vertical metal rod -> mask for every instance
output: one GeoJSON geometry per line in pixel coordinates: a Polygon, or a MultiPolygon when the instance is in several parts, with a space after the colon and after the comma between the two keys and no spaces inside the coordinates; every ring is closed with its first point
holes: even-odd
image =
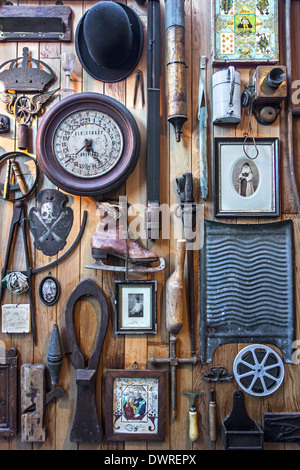
{"type": "Polygon", "coordinates": [[[285,25],[286,47],[286,56],[287,78],[288,93],[287,116],[287,148],[289,168],[289,172],[292,190],[293,190],[295,201],[298,213],[300,213],[300,201],[295,172],[294,165],[293,137],[293,121],[292,104],[291,93],[292,71],[292,62],[291,39],[291,0],[286,0],[285,15],[285,25]]]}
{"type": "Polygon", "coordinates": [[[147,92],[148,98],[147,111],[147,194],[148,204],[145,223],[147,231],[147,239],[158,239],[160,229],[159,214],[160,192],[160,4],[159,0],[148,0],[147,19],[148,26],[147,39],[147,92]]]}
{"type": "Polygon", "coordinates": [[[198,109],[199,131],[199,141],[200,163],[200,191],[201,199],[206,200],[208,196],[208,182],[207,159],[207,113],[206,90],[206,70],[207,66],[206,62],[207,60],[206,56],[200,56],[199,83],[198,109]]]}

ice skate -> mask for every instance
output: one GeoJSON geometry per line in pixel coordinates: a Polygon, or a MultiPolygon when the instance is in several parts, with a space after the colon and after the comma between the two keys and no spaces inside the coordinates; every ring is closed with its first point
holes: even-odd
{"type": "Polygon", "coordinates": [[[100,212],[100,220],[97,229],[92,238],[91,243],[91,248],[92,256],[96,262],[92,265],[85,266],[90,269],[120,272],[136,272],[149,273],[163,270],[165,266],[164,259],[158,257],[155,253],[140,246],[138,242],[133,239],[128,232],[127,223],[122,207],[118,205],[114,205],[106,203],[101,203],[97,206],[100,212]],[[124,261],[124,266],[113,265],[109,265],[108,258],[116,258],[124,261]],[[153,262],[157,266],[152,266],[153,262]]]}

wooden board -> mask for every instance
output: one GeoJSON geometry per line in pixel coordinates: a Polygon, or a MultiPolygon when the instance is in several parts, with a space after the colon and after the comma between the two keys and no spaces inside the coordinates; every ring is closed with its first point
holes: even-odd
{"type": "MultiPolygon", "coordinates": [[[[92,263],[90,241],[99,220],[95,203],[87,198],[69,196],[69,204],[74,212],[74,223],[64,251],[70,247],[78,233],[84,209],[89,212],[88,223],[80,244],[70,257],[51,271],[61,285],[61,294],[57,303],[49,308],[38,300],[38,286],[47,272],[36,275],[34,280],[38,344],[33,344],[31,334],[0,334],[0,340],[7,350],[12,347],[18,349],[18,364],[31,363],[47,363],[47,353],[54,323],[58,323],[64,345],[66,337],[64,308],[69,295],[79,282],[88,277],[96,281],[103,290],[109,303],[110,318],[98,370],[130,368],[135,361],[142,368],[147,366],[147,358],[154,357],[169,357],[169,335],[166,328],[165,282],[174,269],[177,239],[182,237],[180,220],[172,214],[170,225],[170,236],[153,242],[141,240],[142,245],[154,251],[166,260],[166,269],[158,274],[144,277],[157,279],[158,330],[156,335],[115,335],[113,325],[114,281],[124,279],[123,275],[86,270],[85,265],[92,263]]],[[[71,444],[69,437],[76,399],[75,373],[70,361],[69,351],[65,350],[59,384],[66,392],[62,398],[48,405],[45,413],[46,441],[41,444],[22,443],[19,434],[13,439],[0,442],[0,450],[143,450],[224,450],[220,434],[221,422],[231,411],[235,379],[228,383],[208,384],[201,377],[212,365],[223,366],[231,373],[236,354],[247,344],[225,344],[216,350],[211,364],[181,365],[177,372],[178,413],[174,424],[167,421],[165,441],[160,443],[141,441],[93,444],[71,444]],[[204,391],[204,396],[196,401],[198,415],[199,437],[193,444],[188,437],[188,419],[189,401],[180,395],[182,390],[204,391]],[[210,442],[208,416],[209,391],[212,386],[216,391],[218,435],[216,442],[210,442]]],[[[194,176],[194,199],[199,202],[199,136],[197,115],[199,66],[200,55],[208,56],[208,116],[211,123],[211,76],[218,69],[212,67],[211,58],[210,2],[206,0],[185,0],[187,84],[187,101],[188,121],[183,125],[181,142],[175,143],[174,128],[167,123],[166,97],[164,1],[160,0],[161,8],[161,41],[161,203],[173,207],[179,203],[175,179],[187,171],[192,171],[194,176]]],[[[135,109],[133,105],[135,70],[124,82],[105,84],[90,77],[77,60],[70,84],[76,92],[86,91],[103,93],[120,101],[132,112],[140,128],[142,144],[139,162],[133,173],[117,194],[126,195],[130,204],[129,222],[142,215],[139,204],[146,205],[146,139],[147,103],[143,109],[139,95],[135,109]]],[[[263,412],[298,412],[300,404],[300,364],[287,364],[285,368],[284,384],[273,395],[260,399],[246,395],[246,405],[249,416],[261,425],[263,412]]],[[[261,126],[252,118],[254,132],[257,137],[271,136],[280,138],[280,158],[282,215],[275,220],[292,219],[294,223],[296,273],[299,273],[300,262],[299,255],[299,217],[296,212],[289,180],[287,158],[285,154],[285,113],[270,127],[261,126]]],[[[80,16],[96,2],[71,0],[64,3],[72,8],[73,33],[71,43],[30,43],[30,51],[33,57],[43,60],[53,68],[58,78],[56,85],[65,86],[59,55],[64,51],[75,52],[74,35],[80,16]]],[[[81,348],[87,358],[90,354],[100,313],[94,301],[84,297],[77,306],[74,318],[81,348]]],[[[209,174],[209,199],[203,208],[205,219],[214,220],[212,174],[212,140],[214,136],[242,137],[248,126],[245,116],[239,126],[208,126],[209,174]]],[[[13,204],[0,201],[1,234],[0,263],[3,264],[13,204]]],[[[200,356],[199,332],[200,312],[199,284],[201,280],[198,251],[194,253],[195,275],[196,339],[197,355],[200,356]]],[[[178,335],[177,357],[190,357],[190,347],[186,308],[183,328],[178,335]]],[[[0,153],[16,150],[17,128],[11,118],[11,132],[0,137],[0,153]]],[[[300,4],[294,1],[292,21],[294,57],[299,57],[299,30],[300,4]]],[[[12,42],[0,45],[2,62],[21,55],[23,44],[12,42]]],[[[53,260],[34,249],[33,240],[30,235],[32,265],[37,268],[53,260]]],[[[147,2],[141,6],[134,0],[121,0],[140,14],[146,36],[147,2]]],[[[280,61],[284,60],[284,2],[279,2],[281,53],[280,61]]],[[[296,443],[265,443],[265,449],[291,450],[298,449],[296,443]]],[[[14,251],[14,266],[23,265],[22,239],[17,239],[14,251]]],[[[35,138],[37,129],[43,117],[35,120],[30,130],[30,154],[35,155],[35,138]]],[[[223,218],[225,223],[268,223],[267,219],[223,218]]],[[[147,47],[145,42],[143,54],[138,66],[142,71],[146,90],[147,47]]],[[[299,277],[296,281],[296,338],[299,338],[299,277]]],[[[100,410],[102,400],[102,375],[97,376],[97,402],[100,410]]],[[[295,121],[295,162],[299,162],[300,148],[297,138],[299,123],[295,121]]],[[[242,91],[249,78],[249,68],[241,67],[242,91]]],[[[42,176],[37,191],[51,187],[51,183],[42,176]]],[[[2,303],[13,303],[16,299],[6,290],[2,303]]],[[[27,211],[36,205],[35,194],[28,201],[27,211]]],[[[18,0],[17,4],[38,4],[37,0],[18,0]]],[[[299,64],[295,63],[294,80],[299,76],[299,64]]],[[[25,293],[17,300],[26,304],[27,298],[25,293]]],[[[6,115],[4,105],[0,103],[0,112],[6,115]]],[[[43,5],[51,5],[50,1],[42,1],[43,5]]],[[[299,180],[300,172],[296,164],[296,171],[299,180]]],[[[167,399],[167,416],[169,412],[169,403],[167,399]]]]}

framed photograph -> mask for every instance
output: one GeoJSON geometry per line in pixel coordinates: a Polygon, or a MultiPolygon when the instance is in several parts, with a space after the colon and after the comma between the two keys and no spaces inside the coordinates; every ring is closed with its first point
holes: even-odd
{"type": "Polygon", "coordinates": [[[212,0],[213,61],[215,64],[220,63],[239,63],[243,64],[260,63],[275,63],[279,61],[278,12],[278,0],[270,0],[266,1],[254,0],[212,0]]]}
{"type": "Polygon", "coordinates": [[[214,169],[215,191],[215,213],[216,217],[228,216],[269,216],[276,217],[280,215],[279,163],[279,143],[278,138],[259,138],[255,139],[256,145],[258,151],[258,155],[255,159],[256,151],[253,140],[248,140],[244,148],[244,138],[214,138],[214,169]]]}
{"type": "Polygon", "coordinates": [[[50,306],[54,305],[57,301],[59,297],[60,293],[60,287],[58,282],[56,278],[49,274],[49,275],[44,278],[41,282],[39,286],[39,297],[40,299],[45,305],[50,306]]]}
{"type": "Polygon", "coordinates": [[[149,440],[163,441],[165,439],[166,409],[166,370],[157,371],[151,370],[145,370],[131,369],[129,370],[107,370],[105,376],[106,398],[105,413],[105,431],[106,439],[110,441],[149,440]]]}
{"type": "Polygon", "coordinates": [[[157,314],[156,309],[157,287],[157,281],[151,280],[153,281],[115,281],[115,334],[156,334],[157,330],[157,314]]]}

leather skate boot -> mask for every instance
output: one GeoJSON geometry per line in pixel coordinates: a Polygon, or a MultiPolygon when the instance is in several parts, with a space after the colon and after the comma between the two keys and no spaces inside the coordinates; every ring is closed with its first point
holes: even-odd
{"type": "Polygon", "coordinates": [[[97,206],[100,212],[100,220],[97,229],[92,238],[91,243],[92,255],[94,259],[101,261],[106,260],[108,255],[111,255],[132,263],[150,263],[159,261],[159,257],[154,253],[143,248],[129,236],[127,228],[127,221],[124,216],[124,213],[121,207],[117,205],[105,204],[102,203],[97,206]]]}

